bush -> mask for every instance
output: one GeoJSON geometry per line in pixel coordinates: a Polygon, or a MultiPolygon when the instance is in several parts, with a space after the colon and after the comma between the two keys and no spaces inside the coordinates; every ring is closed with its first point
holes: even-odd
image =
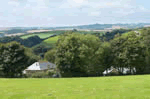
{"type": "Polygon", "coordinates": [[[45,73],[50,77],[51,77],[55,74],[57,73],[55,71],[51,71],[49,70],[45,73]]]}
{"type": "Polygon", "coordinates": [[[50,77],[47,73],[43,72],[38,72],[34,73],[26,74],[26,77],[31,78],[49,78],[50,77]]]}
{"type": "Polygon", "coordinates": [[[50,78],[55,74],[57,73],[54,71],[47,70],[49,71],[45,72],[38,72],[26,74],[23,76],[26,78],[50,78]]]}
{"type": "Polygon", "coordinates": [[[120,75],[118,71],[113,71],[109,73],[108,72],[107,76],[115,76],[120,75]]]}

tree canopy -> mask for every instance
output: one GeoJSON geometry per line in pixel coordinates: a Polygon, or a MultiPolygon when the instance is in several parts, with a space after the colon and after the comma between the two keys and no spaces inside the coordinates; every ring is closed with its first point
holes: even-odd
{"type": "Polygon", "coordinates": [[[11,43],[4,44],[0,44],[0,64],[2,68],[3,74],[4,72],[5,77],[15,77],[22,76],[22,71],[25,69],[34,62],[37,61],[37,57],[34,56],[36,55],[33,55],[30,49],[25,48],[25,47],[20,45],[20,44],[15,42],[11,42],[11,43]]]}

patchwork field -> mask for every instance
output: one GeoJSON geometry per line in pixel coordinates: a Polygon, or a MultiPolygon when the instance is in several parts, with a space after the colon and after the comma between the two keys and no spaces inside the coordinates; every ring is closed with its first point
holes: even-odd
{"type": "Polygon", "coordinates": [[[132,76],[112,77],[107,77],[87,78],[69,78],[51,79],[0,79],[0,98],[3,99],[150,99],[150,75],[147,75],[143,76],[132,76]]]}

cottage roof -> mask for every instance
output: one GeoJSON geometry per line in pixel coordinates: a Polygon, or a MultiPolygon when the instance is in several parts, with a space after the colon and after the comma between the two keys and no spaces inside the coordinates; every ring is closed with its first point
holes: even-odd
{"type": "Polygon", "coordinates": [[[49,69],[56,68],[56,65],[52,63],[48,62],[35,62],[35,63],[28,67],[26,70],[44,70],[49,69]]]}

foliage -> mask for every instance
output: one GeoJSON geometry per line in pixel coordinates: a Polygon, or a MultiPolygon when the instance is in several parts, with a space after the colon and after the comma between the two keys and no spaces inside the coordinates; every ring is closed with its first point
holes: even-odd
{"type": "Polygon", "coordinates": [[[49,77],[52,77],[55,73],[56,75],[56,71],[52,70],[54,71],[49,70],[46,72],[49,77]]]}
{"type": "Polygon", "coordinates": [[[113,55],[114,57],[114,63],[115,67],[116,67],[121,71],[119,72],[123,72],[123,68],[128,67],[126,68],[130,68],[130,74],[131,72],[134,73],[142,73],[146,68],[146,56],[145,51],[146,53],[146,48],[142,41],[142,37],[138,35],[134,32],[129,33],[128,35],[124,35],[120,37],[117,37],[111,42],[113,55]],[[134,69],[135,67],[136,71],[134,69]]]}
{"type": "Polygon", "coordinates": [[[87,35],[72,33],[68,33],[70,34],[65,34],[62,36],[60,38],[57,44],[56,53],[56,58],[55,62],[58,67],[60,70],[63,76],[89,76],[91,75],[96,76],[97,74],[101,74],[104,69],[102,67],[100,70],[101,65],[99,64],[98,63],[97,56],[99,56],[99,54],[95,52],[97,52],[101,44],[100,39],[95,36],[87,34],[89,35],[87,35]]]}
{"type": "Polygon", "coordinates": [[[13,43],[1,44],[0,47],[0,63],[2,67],[2,70],[5,76],[8,77],[15,77],[22,76],[22,72],[26,67],[30,65],[37,60],[35,56],[33,55],[32,54],[29,49],[25,49],[24,47],[19,44],[15,42],[11,42],[13,43]]]}
{"type": "Polygon", "coordinates": [[[32,73],[26,74],[27,79],[28,78],[47,78],[51,77],[47,74],[49,73],[43,72],[34,72],[36,73],[32,73]]]}
{"type": "Polygon", "coordinates": [[[19,37],[8,37],[0,38],[0,43],[8,43],[14,41],[15,41],[27,47],[31,47],[41,43],[43,40],[41,39],[37,36],[32,36],[34,37],[30,37],[27,39],[22,39],[19,37]]]}
{"type": "Polygon", "coordinates": [[[45,54],[45,58],[43,58],[50,62],[55,63],[55,61],[56,49],[52,49],[50,50],[46,53],[45,54]]]}
{"type": "Polygon", "coordinates": [[[56,71],[52,70],[49,70],[45,72],[43,71],[38,72],[40,71],[38,71],[34,73],[28,73],[24,75],[26,78],[52,78],[53,75],[56,74],[56,71]]]}
{"type": "Polygon", "coordinates": [[[99,63],[100,64],[103,66],[104,69],[105,67],[106,73],[108,69],[112,66],[114,57],[113,58],[112,51],[112,50],[109,42],[104,42],[101,47],[100,47],[98,51],[100,54],[98,58],[99,60],[98,59],[99,63]]]}
{"type": "Polygon", "coordinates": [[[28,29],[10,29],[3,31],[8,34],[19,33],[23,33],[27,32],[28,29]]]}
{"type": "Polygon", "coordinates": [[[112,40],[116,34],[120,34],[120,35],[124,33],[129,32],[132,30],[130,29],[117,29],[115,30],[111,31],[113,32],[106,32],[106,34],[101,37],[106,38],[106,41],[112,40]]]}
{"type": "Polygon", "coordinates": [[[42,43],[37,45],[33,47],[32,48],[34,53],[37,55],[42,56],[40,57],[44,58],[44,54],[49,50],[53,48],[50,46],[45,45],[45,44],[42,43]]]}

